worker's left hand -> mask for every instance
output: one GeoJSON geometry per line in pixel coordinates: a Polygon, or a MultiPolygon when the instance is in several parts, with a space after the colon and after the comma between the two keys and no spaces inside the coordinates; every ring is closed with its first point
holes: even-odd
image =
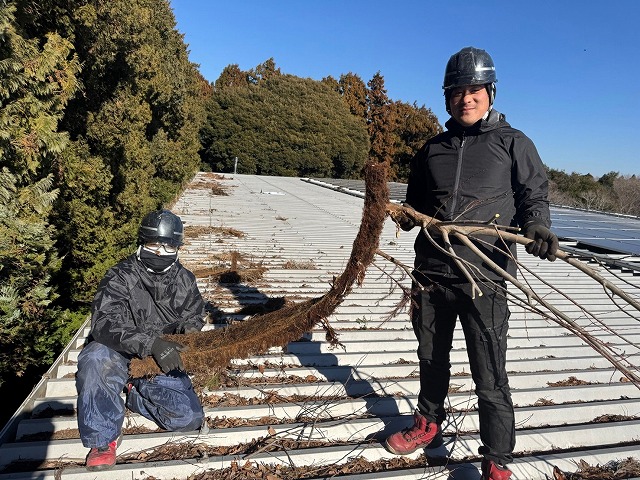
{"type": "Polygon", "coordinates": [[[160,338],[156,338],[152,346],[151,353],[156,362],[163,373],[167,373],[173,370],[177,370],[184,371],[184,365],[179,353],[187,348],[176,342],[165,340],[159,337],[160,338]]]}
{"type": "Polygon", "coordinates": [[[187,334],[191,333],[200,332],[201,328],[197,326],[193,325],[184,325],[181,329],[180,333],[187,334]]]}
{"type": "Polygon", "coordinates": [[[545,226],[539,223],[533,223],[524,227],[524,237],[534,240],[525,246],[525,249],[528,253],[553,262],[556,258],[555,255],[559,247],[559,242],[557,236],[553,233],[545,226]]]}

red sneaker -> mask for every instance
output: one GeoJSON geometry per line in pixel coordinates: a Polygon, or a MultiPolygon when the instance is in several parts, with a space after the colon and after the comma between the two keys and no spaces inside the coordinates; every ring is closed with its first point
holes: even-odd
{"type": "Polygon", "coordinates": [[[430,422],[421,414],[416,410],[414,414],[414,425],[390,436],[386,440],[384,444],[386,449],[392,453],[399,455],[407,455],[427,446],[436,447],[442,445],[443,440],[441,434],[440,426],[434,422],[430,422]]]}
{"type": "Polygon", "coordinates": [[[483,459],[481,466],[482,470],[482,475],[481,480],[506,480],[510,479],[512,473],[507,467],[501,466],[492,461],[487,459],[483,459]]]}
{"type": "Polygon", "coordinates": [[[99,448],[92,448],[87,456],[86,465],[87,470],[92,471],[106,470],[112,468],[116,462],[116,456],[117,440],[116,440],[108,444],[108,446],[99,448]]]}

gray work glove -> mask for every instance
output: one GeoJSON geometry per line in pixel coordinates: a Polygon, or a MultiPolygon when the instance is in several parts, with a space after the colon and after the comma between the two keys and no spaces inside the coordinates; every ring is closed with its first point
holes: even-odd
{"type": "Polygon", "coordinates": [[[553,262],[556,258],[555,255],[559,247],[559,242],[557,236],[553,233],[545,226],[539,223],[534,223],[526,224],[523,228],[525,237],[534,241],[526,245],[525,249],[528,253],[553,262]]]}
{"type": "Polygon", "coordinates": [[[165,340],[161,338],[157,338],[152,345],[151,353],[153,357],[163,373],[167,373],[173,370],[177,370],[184,371],[184,366],[179,352],[187,348],[176,342],[165,340]]]}
{"type": "Polygon", "coordinates": [[[193,325],[185,325],[183,326],[182,326],[179,333],[185,334],[199,332],[201,331],[201,328],[197,326],[193,325]]]}

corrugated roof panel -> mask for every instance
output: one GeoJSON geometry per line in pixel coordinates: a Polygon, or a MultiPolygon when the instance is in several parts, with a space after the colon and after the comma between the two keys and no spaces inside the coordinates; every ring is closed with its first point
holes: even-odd
{"type": "MultiPolygon", "coordinates": [[[[91,473],[90,478],[115,480],[174,479],[231,466],[234,461],[314,467],[343,464],[356,457],[388,465],[392,457],[377,441],[410,422],[418,389],[416,347],[406,307],[392,314],[402,294],[390,277],[407,286],[408,278],[386,261],[379,258],[368,270],[364,283],[350,294],[329,319],[346,348],[329,348],[320,329],[308,333],[305,338],[262,355],[234,361],[229,372],[238,384],[206,393],[219,403],[205,407],[208,418],[227,418],[228,425],[187,434],[126,430],[114,470],[91,473]],[[160,461],[145,461],[145,455],[166,444],[187,442],[209,446],[236,446],[249,440],[258,441],[257,452],[160,461]],[[295,440],[284,449],[266,450],[284,440],[295,440]],[[307,447],[310,440],[323,442],[322,446],[307,447]],[[125,463],[133,456],[137,463],[125,463]]],[[[219,226],[214,233],[189,238],[180,258],[193,269],[226,261],[229,252],[238,251],[246,261],[260,263],[268,269],[260,280],[244,285],[219,284],[206,276],[198,277],[200,287],[219,315],[220,327],[228,320],[248,318],[237,310],[275,296],[287,296],[297,301],[326,293],[333,277],[344,269],[359,225],[363,203],[348,181],[338,190],[291,178],[238,175],[217,180],[227,189],[228,196],[213,195],[205,186],[213,175],[200,172],[173,208],[189,226],[219,226]]],[[[518,428],[514,478],[533,480],[550,478],[552,465],[574,472],[577,460],[603,465],[610,460],[640,456],[638,390],[582,340],[551,321],[513,305],[510,326],[509,370],[518,428]]],[[[73,434],[75,428],[75,360],[87,330],[82,330],[16,415],[15,429],[3,430],[0,467],[18,459],[34,458],[40,466],[22,473],[0,473],[0,478],[87,479],[87,473],[81,465],[87,452],[73,434]],[[44,461],[67,465],[60,471],[44,461]]],[[[638,312],[618,310],[601,287],[566,263],[541,261],[520,251],[521,262],[542,278],[530,278],[531,285],[605,342],[635,354],[640,336],[638,312]],[[577,303],[555,294],[545,280],[566,291],[577,303]],[[611,329],[606,331],[580,309],[586,307],[611,329]],[[625,346],[620,334],[634,343],[625,346]]],[[[478,445],[476,405],[463,336],[457,328],[452,351],[452,390],[448,398],[452,414],[445,426],[446,446],[428,455],[450,455],[449,466],[424,466],[361,474],[354,470],[340,478],[449,478],[453,468],[457,479],[478,479],[477,451],[478,445]]],[[[386,221],[379,248],[408,264],[412,263],[414,232],[397,234],[394,223],[386,221]]],[[[637,297],[639,280],[630,271],[610,271],[593,262],[601,274],[637,297]]],[[[154,428],[151,423],[134,414],[127,419],[127,426],[154,428]]],[[[421,450],[410,457],[418,461],[421,450]]]]}
{"type": "MultiPolygon", "coordinates": [[[[584,248],[640,256],[640,218],[634,216],[610,214],[597,211],[586,211],[567,207],[551,206],[552,230],[563,239],[576,241],[584,248]]],[[[364,192],[364,182],[359,180],[312,179],[317,182],[324,183],[355,192],[364,192]]],[[[389,186],[391,199],[400,202],[404,201],[406,194],[406,183],[390,182],[389,186]]]]}

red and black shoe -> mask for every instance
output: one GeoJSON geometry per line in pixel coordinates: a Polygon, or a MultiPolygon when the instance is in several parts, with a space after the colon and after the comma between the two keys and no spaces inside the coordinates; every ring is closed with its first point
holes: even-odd
{"type": "Polygon", "coordinates": [[[92,471],[98,471],[110,469],[116,464],[116,450],[121,440],[121,436],[104,447],[92,448],[87,456],[86,465],[87,470],[92,471]]]}
{"type": "Polygon", "coordinates": [[[481,466],[482,470],[482,475],[481,480],[509,480],[511,476],[512,472],[506,467],[499,465],[492,461],[485,458],[482,462],[481,466]]]}
{"type": "Polygon", "coordinates": [[[434,422],[429,422],[417,409],[414,414],[414,425],[399,432],[393,434],[386,439],[384,443],[386,449],[392,453],[399,455],[407,455],[412,453],[420,448],[431,447],[437,447],[443,444],[440,426],[434,422]]]}

